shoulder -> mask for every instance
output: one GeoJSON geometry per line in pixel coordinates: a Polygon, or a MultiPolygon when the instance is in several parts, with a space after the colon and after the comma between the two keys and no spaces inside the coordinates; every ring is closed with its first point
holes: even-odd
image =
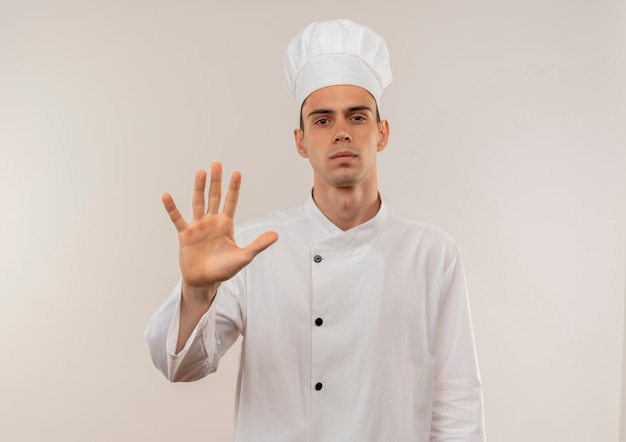
{"type": "Polygon", "coordinates": [[[417,219],[396,208],[388,208],[388,214],[386,220],[386,232],[409,246],[418,246],[422,249],[428,249],[434,252],[441,253],[449,258],[456,256],[459,253],[457,244],[449,234],[437,226],[429,222],[417,219]]]}
{"type": "Polygon", "coordinates": [[[402,211],[395,208],[388,208],[387,224],[405,232],[427,236],[440,241],[448,241],[455,243],[449,234],[434,224],[411,216],[402,211]]]}
{"type": "Polygon", "coordinates": [[[304,203],[299,203],[280,210],[275,210],[263,215],[252,218],[236,226],[235,230],[237,236],[243,237],[250,236],[255,236],[268,230],[281,231],[287,230],[306,221],[306,212],[304,203]]]}

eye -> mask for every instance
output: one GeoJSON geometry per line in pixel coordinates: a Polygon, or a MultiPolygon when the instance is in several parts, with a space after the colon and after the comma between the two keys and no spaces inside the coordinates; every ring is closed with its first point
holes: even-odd
{"type": "Polygon", "coordinates": [[[321,118],[317,120],[316,120],[314,124],[322,126],[327,125],[329,122],[330,121],[326,118],[321,118]]]}
{"type": "Polygon", "coordinates": [[[354,115],[352,118],[353,121],[358,122],[362,122],[366,121],[366,118],[362,115],[354,115]]]}

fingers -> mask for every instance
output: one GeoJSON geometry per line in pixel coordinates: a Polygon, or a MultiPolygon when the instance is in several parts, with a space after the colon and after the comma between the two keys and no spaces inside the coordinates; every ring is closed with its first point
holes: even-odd
{"type": "Polygon", "coordinates": [[[211,165],[211,172],[210,185],[208,195],[208,206],[207,213],[212,214],[217,214],[219,210],[220,203],[221,197],[222,173],[222,164],[216,162],[211,165]]]}
{"type": "Polygon", "coordinates": [[[187,224],[178,210],[173,200],[173,199],[169,193],[162,194],[162,201],[165,208],[171,220],[175,226],[178,232],[183,231],[187,226],[187,224]]]}
{"type": "Polygon", "coordinates": [[[224,204],[223,213],[230,218],[234,218],[235,213],[238,202],[239,194],[241,183],[241,172],[234,172],[231,177],[229,188],[224,204]]]}
{"type": "MultiPolygon", "coordinates": [[[[222,165],[219,163],[213,163],[211,169],[211,180],[209,190],[209,201],[207,213],[212,214],[218,214],[221,198],[222,176],[222,165]]],[[[234,216],[238,202],[241,183],[241,172],[234,172],[231,177],[227,194],[224,203],[223,213],[230,218],[234,218],[234,216]]]]}
{"type": "Polygon", "coordinates": [[[204,195],[206,183],[206,171],[198,171],[195,176],[194,187],[192,198],[192,207],[193,219],[197,220],[201,219],[204,215],[205,207],[204,195]]]}
{"type": "MultiPolygon", "coordinates": [[[[221,200],[222,174],[222,165],[216,162],[211,165],[211,175],[208,196],[208,202],[206,213],[211,214],[218,214],[221,200]]],[[[193,220],[197,221],[203,218],[205,214],[205,192],[207,175],[205,171],[198,171],[195,176],[192,198],[192,204],[193,220]]],[[[233,218],[237,207],[241,182],[241,174],[238,172],[234,172],[231,178],[228,191],[224,205],[223,213],[228,217],[233,218]]],[[[162,202],[170,218],[179,232],[185,229],[187,225],[169,193],[162,194],[162,202]]]]}

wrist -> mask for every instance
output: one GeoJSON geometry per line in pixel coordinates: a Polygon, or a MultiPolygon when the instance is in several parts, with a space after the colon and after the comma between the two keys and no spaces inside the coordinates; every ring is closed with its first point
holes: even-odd
{"type": "Polygon", "coordinates": [[[200,286],[200,287],[188,285],[183,280],[182,285],[182,289],[181,296],[185,301],[200,305],[205,304],[211,304],[216,294],[217,290],[219,286],[219,283],[214,284],[210,284],[206,286],[200,286]]]}

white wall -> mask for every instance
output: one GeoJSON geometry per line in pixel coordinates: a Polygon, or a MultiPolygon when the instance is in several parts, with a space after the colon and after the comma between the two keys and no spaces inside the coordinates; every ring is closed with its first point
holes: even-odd
{"type": "Polygon", "coordinates": [[[238,354],[231,350],[216,375],[194,384],[169,384],[151,365],[142,338],[144,324],[178,279],[175,232],[159,202],[161,193],[168,190],[187,208],[194,171],[220,159],[228,172],[239,168],[245,176],[239,221],[302,200],[311,185],[308,164],[294,153],[291,131],[297,123],[296,107],[284,92],[281,55],[288,40],[312,20],[345,17],[368,25],[387,38],[395,79],[383,97],[383,116],[391,120],[391,145],[380,157],[381,190],[389,203],[439,225],[456,239],[464,254],[485,391],[488,439],[507,442],[612,441],[618,440],[626,258],[626,120],[625,9],[619,1],[433,1],[339,2],[324,0],[312,3],[275,0],[226,7],[222,1],[4,1],[0,3],[0,259],[3,291],[0,297],[0,441],[39,441],[229,440],[238,354]]]}

